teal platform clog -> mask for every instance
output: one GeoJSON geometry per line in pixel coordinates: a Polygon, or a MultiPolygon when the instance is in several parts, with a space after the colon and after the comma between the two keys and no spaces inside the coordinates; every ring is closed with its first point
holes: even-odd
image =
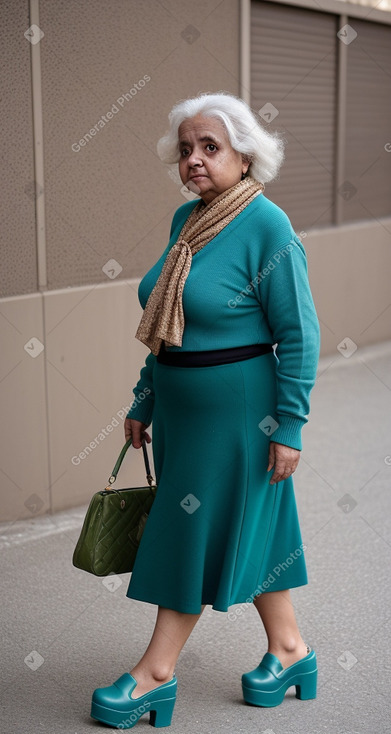
{"type": "Polygon", "coordinates": [[[242,684],[244,700],[250,704],[265,707],[273,707],[279,705],[284,698],[287,689],[291,686],[296,686],[296,698],[303,700],[316,698],[317,678],[317,663],[315,651],[311,650],[307,656],[285,669],[277,657],[269,652],[265,654],[259,666],[255,670],[242,675],[242,684]]]}
{"type": "Polygon", "coordinates": [[[171,681],[156,688],[142,696],[132,699],[131,694],[137,684],[136,680],[129,673],[125,673],[109,687],[95,689],[92,698],[91,717],[108,725],[120,729],[127,729],[132,728],[143,714],[149,712],[150,716],[149,723],[158,728],[170,725],[173,711],[175,705],[177,689],[177,680],[175,675],[171,681]]]}

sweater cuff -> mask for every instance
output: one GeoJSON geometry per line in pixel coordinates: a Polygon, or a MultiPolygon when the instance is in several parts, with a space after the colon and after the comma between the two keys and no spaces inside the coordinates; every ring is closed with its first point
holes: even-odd
{"type": "Polygon", "coordinates": [[[277,415],[278,427],[271,436],[271,441],[289,446],[290,447],[302,451],[302,446],[301,431],[303,426],[307,421],[295,417],[284,415],[277,415]]]}
{"type": "Polygon", "coordinates": [[[145,425],[149,426],[152,421],[152,417],[154,405],[154,401],[148,400],[147,398],[142,402],[134,402],[127,414],[125,418],[130,418],[144,423],[145,425]]]}

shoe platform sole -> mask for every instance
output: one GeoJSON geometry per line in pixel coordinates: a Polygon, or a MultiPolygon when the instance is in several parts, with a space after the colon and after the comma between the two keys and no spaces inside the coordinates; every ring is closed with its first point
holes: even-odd
{"type": "Polygon", "coordinates": [[[121,729],[127,729],[132,728],[145,713],[149,713],[150,717],[149,723],[157,728],[167,727],[171,724],[172,715],[176,699],[175,698],[161,699],[148,704],[148,701],[138,707],[133,707],[127,712],[113,709],[94,702],[92,702],[91,709],[91,717],[107,725],[121,729]]]}
{"type": "Polygon", "coordinates": [[[242,685],[244,700],[248,703],[256,706],[267,707],[274,707],[279,705],[283,700],[286,692],[290,687],[295,686],[296,690],[296,698],[303,700],[316,699],[317,675],[317,670],[306,673],[303,673],[283,683],[277,690],[269,691],[252,688],[242,685]]]}

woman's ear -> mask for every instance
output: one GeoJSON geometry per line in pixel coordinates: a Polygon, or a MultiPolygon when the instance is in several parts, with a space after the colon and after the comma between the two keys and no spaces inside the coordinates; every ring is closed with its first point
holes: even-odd
{"type": "Polygon", "coordinates": [[[251,159],[249,156],[243,155],[242,156],[242,168],[243,176],[245,176],[246,175],[251,164],[251,159]]]}

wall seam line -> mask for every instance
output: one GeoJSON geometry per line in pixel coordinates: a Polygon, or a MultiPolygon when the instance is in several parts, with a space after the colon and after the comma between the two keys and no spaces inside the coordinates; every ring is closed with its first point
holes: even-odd
{"type": "MultiPolygon", "coordinates": [[[[31,45],[30,61],[31,65],[31,84],[33,131],[34,173],[36,225],[36,253],[37,259],[38,291],[41,297],[42,333],[44,343],[43,358],[43,368],[46,432],[49,514],[53,514],[52,471],[49,411],[48,367],[47,360],[46,324],[45,301],[43,291],[47,291],[47,262],[45,212],[45,192],[43,138],[42,72],[41,67],[40,41],[31,45]]],[[[30,25],[36,25],[40,30],[39,17],[39,0],[30,0],[30,25]]]]}
{"type": "Polygon", "coordinates": [[[250,51],[251,35],[250,31],[251,15],[251,0],[240,0],[240,38],[239,42],[240,46],[239,51],[239,61],[240,75],[239,80],[240,96],[249,106],[251,102],[250,75],[250,51]]]}
{"type": "MultiPolygon", "coordinates": [[[[346,104],[347,86],[347,62],[348,48],[336,35],[336,124],[335,149],[334,153],[335,157],[334,184],[334,224],[337,226],[343,222],[344,206],[344,201],[338,190],[345,180],[345,166],[346,122],[347,108],[346,104]]],[[[337,32],[348,23],[348,15],[342,12],[336,19],[337,32]]]]}
{"type": "Polygon", "coordinates": [[[49,400],[48,372],[47,351],[47,339],[46,316],[46,305],[44,294],[41,292],[42,314],[42,324],[44,343],[44,348],[43,352],[44,358],[44,367],[43,365],[44,378],[45,410],[45,414],[47,437],[47,467],[48,483],[49,505],[49,513],[54,515],[52,484],[53,484],[52,467],[52,457],[51,452],[50,429],[49,400]]]}
{"type": "MultiPolygon", "coordinates": [[[[47,290],[46,234],[45,219],[45,197],[44,174],[43,135],[43,115],[41,57],[40,51],[42,39],[35,43],[31,43],[30,55],[31,71],[32,125],[34,160],[35,210],[36,214],[36,245],[38,280],[38,291],[47,290]]],[[[35,25],[39,27],[39,0],[30,0],[30,26],[35,25]]]]}

